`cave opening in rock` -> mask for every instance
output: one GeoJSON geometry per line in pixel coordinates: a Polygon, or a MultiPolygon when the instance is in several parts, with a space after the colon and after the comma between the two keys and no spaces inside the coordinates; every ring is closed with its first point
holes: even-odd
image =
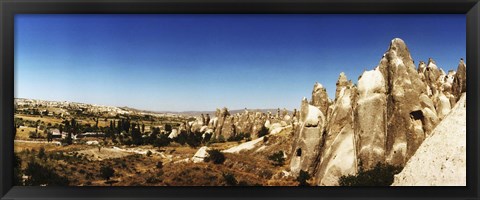
{"type": "Polygon", "coordinates": [[[415,110],[417,111],[412,111],[410,114],[411,118],[415,120],[422,120],[424,118],[423,114],[421,110],[415,110]]]}
{"type": "Polygon", "coordinates": [[[302,155],[302,151],[300,147],[298,150],[297,148],[296,155],[298,157],[300,157],[302,155]]]}

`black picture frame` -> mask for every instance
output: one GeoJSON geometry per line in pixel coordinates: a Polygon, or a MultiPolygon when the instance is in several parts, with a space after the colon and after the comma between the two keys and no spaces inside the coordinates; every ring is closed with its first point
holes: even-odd
{"type": "Polygon", "coordinates": [[[480,155],[478,147],[479,143],[478,101],[479,71],[480,3],[476,0],[321,0],[251,0],[245,1],[221,0],[82,0],[1,0],[0,6],[1,22],[1,37],[0,97],[1,101],[0,112],[0,199],[178,199],[210,199],[214,198],[225,199],[306,199],[456,199],[479,199],[478,186],[479,175],[478,164],[480,155]],[[280,14],[305,13],[397,14],[465,14],[467,22],[467,85],[469,93],[467,97],[468,106],[467,117],[467,187],[302,187],[22,187],[12,186],[13,180],[12,174],[13,142],[14,60],[14,15],[26,13],[63,13],[113,14],[128,13],[187,13],[191,14],[208,13],[212,14],[241,13],[249,14],[258,13],[276,13],[280,14]]]}

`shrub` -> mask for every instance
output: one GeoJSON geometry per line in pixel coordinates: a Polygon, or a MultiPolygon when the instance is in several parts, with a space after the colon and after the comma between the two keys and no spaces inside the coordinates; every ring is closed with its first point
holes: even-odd
{"type": "Polygon", "coordinates": [[[309,186],[309,183],[307,181],[311,178],[310,174],[306,171],[301,170],[299,174],[299,175],[296,180],[299,182],[299,186],[309,186]]]}
{"type": "Polygon", "coordinates": [[[376,163],[378,164],[372,169],[364,171],[361,167],[357,175],[340,176],[338,184],[341,186],[389,186],[393,183],[394,179],[394,175],[399,173],[403,169],[400,167],[380,163],[376,163]]]}
{"type": "Polygon", "coordinates": [[[158,163],[157,161],[156,168],[158,169],[162,169],[163,167],[163,162],[159,161],[158,163]]]}
{"type": "Polygon", "coordinates": [[[166,133],[168,134],[172,132],[172,126],[169,124],[165,124],[164,128],[166,133]]]}
{"type": "Polygon", "coordinates": [[[217,142],[221,143],[225,142],[225,137],[222,135],[221,134],[218,138],[217,142]]]}
{"type": "Polygon", "coordinates": [[[100,171],[101,172],[100,176],[106,180],[106,181],[110,180],[111,177],[115,175],[114,174],[115,172],[113,168],[108,166],[103,166],[105,167],[102,167],[100,171]]]}
{"type": "Polygon", "coordinates": [[[245,181],[241,180],[243,181],[239,181],[237,185],[240,186],[249,186],[249,183],[245,181]]]}
{"type": "Polygon", "coordinates": [[[152,153],[149,149],[146,154],[147,157],[149,157],[153,154],[152,153]]]}
{"type": "Polygon", "coordinates": [[[284,152],[282,151],[280,151],[276,153],[271,154],[273,155],[268,156],[268,159],[274,163],[271,163],[275,166],[283,166],[285,161],[284,154],[284,152]]]}
{"type": "Polygon", "coordinates": [[[239,183],[238,182],[232,173],[223,173],[222,175],[227,185],[231,186],[235,186],[239,183]]]}
{"type": "Polygon", "coordinates": [[[38,158],[42,159],[45,158],[46,158],[45,148],[43,147],[41,147],[38,153],[38,158]]]}
{"type": "Polygon", "coordinates": [[[94,176],[92,173],[88,172],[85,176],[86,179],[89,180],[93,179],[93,175],[94,176]]]}
{"type": "Polygon", "coordinates": [[[205,133],[205,135],[202,141],[204,143],[208,143],[211,139],[213,134],[211,133],[205,133]]]}
{"type": "Polygon", "coordinates": [[[228,138],[227,141],[242,141],[244,139],[250,138],[250,134],[238,133],[240,134],[233,135],[228,138]]]}
{"type": "Polygon", "coordinates": [[[153,146],[157,147],[161,147],[168,146],[171,142],[172,141],[169,137],[168,139],[168,135],[164,134],[160,134],[158,138],[154,140],[153,146]]]}
{"type": "Polygon", "coordinates": [[[53,169],[45,167],[34,161],[28,163],[27,167],[24,172],[28,177],[28,178],[25,182],[26,187],[27,186],[38,186],[42,185],[55,186],[65,186],[69,184],[69,180],[65,177],[63,177],[57,174],[53,169]]]}
{"type": "Polygon", "coordinates": [[[180,131],[180,133],[175,139],[174,137],[174,141],[182,145],[184,145],[187,141],[188,135],[186,131],[184,130],[180,131]]]}
{"type": "Polygon", "coordinates": [[[225,157],[223,153],[218,150],[214,149],[213,150],[209,150],[207,151],[209,155],[209,156],[204,159],[205,162],[209,162],[211,161],[215,164],[223,164],[224,160],[225,162],[225,157]]]}
{"type": "Polygon", "coordinates": [[[38,134],[34,131],[30,131],[29,134],[29,138],[38,138],[38,134]]]}
{"type": "Polygon", "coordinates": [[[152,176],[153,177],[150,177],[146,179],[146,183],[151,184],[155,184],[161,182],[161,180],[157,178],[152,176]]]}
{"type": "Polygon", "coordinates": [[[269,129],[263,125],[258,133],[258,137],[261,137],[269,134],[269,129]]]}
{"type": "Polygon", "coordinates": [[[203,139],[202,137],[202,133],[198,132],[194,132],[196,133],[192,133],[188,134],[187,140],[186,142],[189,146],[194,147],[194,148],[199,146],[201,143],[203,139]]]}
{"type": "Polygon", "coordinates": [[[14,156],[14,160],[13,165],[14,171],[13,175],[14,177],[14,181],[13,185],[17,185],[18,186],[23,185],[23,182],[21,174],[22,169],[21,168],[21,164],[22,162],[20,157],[15,153],[14,156]]]}
{"type": "Polygon", "coordinates": [[[268,142],[269,137],[268,136],[264,136],[263,139],[264,144],[265,143],[268,142]]]}

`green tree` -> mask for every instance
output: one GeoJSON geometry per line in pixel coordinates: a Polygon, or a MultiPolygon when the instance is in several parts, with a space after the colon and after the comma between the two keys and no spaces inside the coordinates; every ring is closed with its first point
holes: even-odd
{"type": "Polygon", "coordinates": [[[195,148],[199,146],[201,143],[203,139],[202,137],[202,133],[198,132],[194,132],[196,133],[192,133],[188,134],[187,140],[186,143],[190,146],[195,148]]]}
{"type": "Polygon", "coordinates": [[[133,144],[138,145],[142,145],[143,143],[142,134],[141,136],[140,130],[141,129],[137,128],[137,124],[133,123],[132,126],[131,134],[132,138],[132,140],[133,144]]]}
{"type": "Polygon", "coordinates": [[[67,136],[64,141],[66,144],[71,145],[73,143],[72,138],[72,132],[75,128],[74,127],[76,122],[73,118],[71,122],[69,120],[65,120],[64,122],[65,126],[65,130],[67,131],[67,136]]]}
{"type": "Polygon", "coordinates": [[[47,158],[46,157],[45,148],[43,147],[42,146],[39,150],[38,154],[38,158],[41,159],[47,158]]]}
{"type": "Polygon", "coordinates": [[[186,144],[188,137],[187,131],[185,130],[181,130],[179,134],[178,133],[177,137],[174,138],[174,141],[182,145],[186,144]]]}
{"type": "Polygon", "coordinates": [[[51,131],[47,131],[47,142],[52,142],[53,140],[53,136],[51,131]]]}
{"type": "Polygon", "coordinates": [[[169,124],[165,124],[165,133],[168,134],[172,132],[172,126],[169,124]]]}
{"type": "Polygon", "coordinates": [[[165,134],[160,134],[158,138],[156,139],[155,140],[153,146],[157,147],[161,147],[168,146],[171,142],[172,140],[165,134]]]}
{"type": "Polygon", "coordinates": [[[159,133],[160,135],[160,129],[155,127],[152,128],[152,133],[150,135],[146,140],[145,143],[149,144],[154,145],[155,142],[158,138],[159,133]]]}

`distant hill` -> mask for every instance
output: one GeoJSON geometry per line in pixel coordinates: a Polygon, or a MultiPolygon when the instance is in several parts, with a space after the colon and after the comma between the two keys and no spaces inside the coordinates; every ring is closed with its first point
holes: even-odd
{"type": "MultiPolygon", "coordinates": [[[[173,111],[154,111],[134,108],[126,106],[119,107],[113,106],[108,106],[91,104],[75,102],[59,101],[40,100],[36,99],[16,98],[15,101],[17,103],[41,104],[52,105],[73,105],[77,106],[80,105],[93,107],[104,108],[117,108],[124,111],[132,111],[135,113],[141,113],[164,114],[171,114],[189,116],[200,116],[201,114],[213,116],[215,115],[215,111],[179,111],[181,112],[173,111]]],[[[248,109],[249,112],[261,112],[265,113],[270,112],[276,115],[277,109],[271,109],[248,109]]],[[[239,109],[235,110],[229,110],[230,114],[235,114],[244,112],[244,109],[239,109]]],[[[293,111],[287,110],[290,115],[293,111]]],[[[280,111],[283,111],[282,107],[280,111]]]]}
{"type": "MultiPolygon", "coordinates": [[[[215,115],[215,111],[183,111],[179,112],[169,111],[163,111],[159,112],[153,112],[156,113],[168,113],[182,115],[196,116],[200,116],[202,114],[206,115],[207,114],[211,115],[209,116],[213,116],[215,115]]],[[[250,112],[261,112],[265,113],[270,112],[274,115],[277,111],[277,109],[246,109],[250,112]]],[[[233,114],[241,113],[245,111],[244,109],[238,109],[236,110],[229,110],[230,113],[233,114]]],[[[293,111],[288,110],[286,111],[290,114],[294,112],[293,111]]],[[[283,110],[282,108],[281,111],[283,110]]]]}

